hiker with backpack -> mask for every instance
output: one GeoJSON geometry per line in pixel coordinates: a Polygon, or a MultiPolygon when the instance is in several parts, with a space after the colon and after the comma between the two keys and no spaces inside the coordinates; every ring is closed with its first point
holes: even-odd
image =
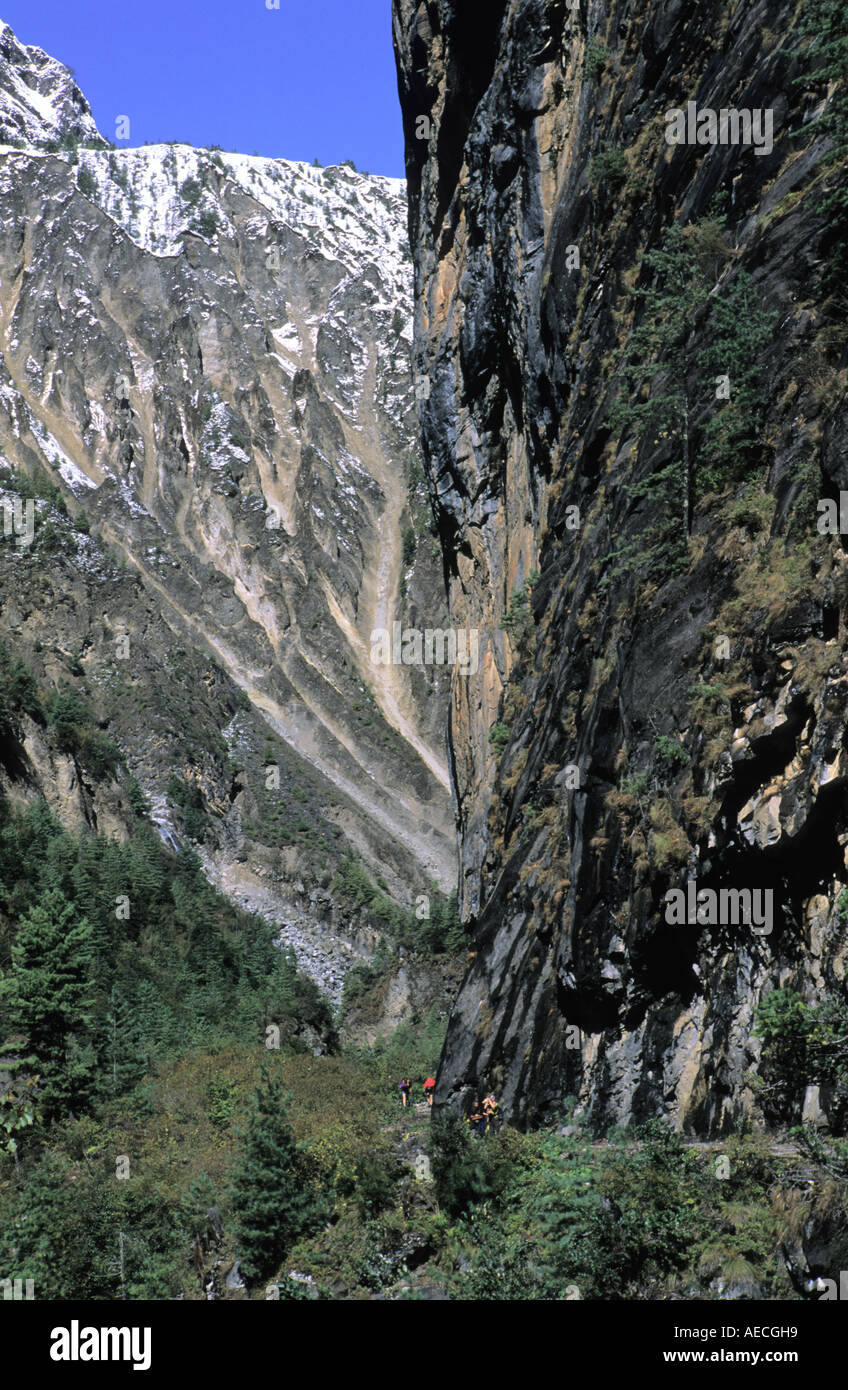
{"type": "Polygon", "coordinates": [[[500,1129],[501,1123],[500,1109],[499,1104],[493,1092],[490,1092],[486,1097],[483,1103],[483,1109],[486,1119],[486,1124],[487,1130],[493,1133],[497,1133],[500,1129]]]}
{"type": "Polygon", "coordinates": [[[469,1122],[473,1133],[479,1136],[483,1136],[486,1131],[487,1119],[479,1100],[476,1096],[472,1106],[469,1122]]]}

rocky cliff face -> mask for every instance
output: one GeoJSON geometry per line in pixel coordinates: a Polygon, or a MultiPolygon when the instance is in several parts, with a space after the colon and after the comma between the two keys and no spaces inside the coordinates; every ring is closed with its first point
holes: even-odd
{"type": "Polygon", "coordinates": [[[497,1088],[515,1121],[541,1120],[573,1093],[598,1125],[659,1114],[694,1132],[725,1132],[755,1107],[750,1082],[759,1055],[751,1024],[758,999],[778,984],[795,984],[809,999],[841,987],[848,964],[848,936],[838,898],[847,877],[845,559],[839,535],[819,534],[817,502],[845,486],[845,305],[828,276],[836,236],[820,206],[829,185],[826,84],[804,81],[803,5],[773,0],[742,4],[584,0],[394,0],[394,29],[405,130],[416,290],[415,366],[424,450],[445,553],[452,621],[480,629],[479,673],[453,679],[449,737],[459,806],[462,906],[475,935],[473,959],[454,1010],[439,1078],[438,1099],[457,1104],[480,1086],[497,1088]],[[651,297],[664,272],[647,254],[665,246],[672,223],[682,227],[706,295],[669,357],[625,387],[627,356],[652,328],[651,297]],[[696,463],[682,563],[668,573],[618,563],[624,553],[648,554],[650,529],[666,525],[656,479],[683,448],[684,430],[636,428],[663,392],[686,406],[685,446],[696,463]],[[665,894],[694,880],[697,886],[773,893],[774,928],[668,923],[665,894]],[[666,112],[708,109],[771,113],[773,140],[670,144],[666,112]],[[740,378],[753,365],[758,388],[745,399],[757,440],[737,444],[721,477],[697,470],[714,449],[721,373],[740,378]],[[771,327],[742,351],[740,320],[771,327]],[[734,330],[719,332],[720,306],[737,304],[734,330]],[[610,419],[622,391],[629,400],[624,425],[610,419]],[[708,391],[698,376],[713,352],[708,391]]]}
{"type": "MultiPolygon", "coordinates": [[[[68,71],[38,50],[22,47],[6,26],[0,36],[0,197],[0,444],[7,509],[0,602],[10,648],[49,689],[64,681],[91,699],[103,731],[123,750],[165,840],[183,841],[186,806],[193,808],[207,871],[237,901],[281,920],[315,977],[338,998],[346,957],[373,947],[368,931],[345,934],[350,917],[328,891],[341,861],[355,853],[407,907],[434,883],[449,893],[455,881],[455,849],[444,741],[446,670],[371,663],[371,633],[395,622],[439,628],[446,615],[438,550],[415,478],[417,445],[410,359],[411,279],[403,182],[328,169],[172,145],[126,150],[107,147],[68,71]],[[37,494],[32,536],[15,535],[14,510],[26,492],[37,494]]],[[[20,758],[5,770],[12,790],[39,790],[62,812],[111,829],[121,825],[120,794],[85,784],[72,758],[59,769],[33,729],[20,758]]]]}

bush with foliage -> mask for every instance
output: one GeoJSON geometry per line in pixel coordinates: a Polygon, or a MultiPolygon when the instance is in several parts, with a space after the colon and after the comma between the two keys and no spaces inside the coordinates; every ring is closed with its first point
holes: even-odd
{"type": "Polygon", "coordinates": [[[800,1105],[807,1082],[808,1070],[807,1039],[809,1028],[809,1009],[796,991],[787,987],[774,990],[760,1001],[755,1018],[754,1035],[763,1040],[759,1074],[761,1103],[766,1114],[773,1119],[790,1118],[800,1105]]]}
{"type": "Polygon", "coordinates": [[[42,722],[45,716],[36,680],[26,664],[21,659],[13,659],[5,646],[0,642],[0,738],[17,734],[19,715],[24,714],[42,722]]]}
{"type": "Polygon", "coordinates": [[[77,178],[77,185],[82,193],[90,200],[95,200],[97,193],[97,182],[93,175],[86,165],[80,165],[77,178]]]}
{"type": "Polygon", "coordinates": [[[502,754],[509,741],[511,734],[509,726],[502,721],[497,721],[490,726],[488,734],[488,741],[490,746],[497,755],[502,754]]]}
{"type": "Polygon", "coordinates": [[[587,43],[584,56],[583,71],[584,78],[593,81],[597,81],[609,59],[609,54],[604,44],[594,37],[587,43]]]}
{"type": "Polygon", "coordinates": [[[49,702],[46,711],[48,724],[54,733],[60,750],[80,760],[94,778],[103,779],[114,774],[123,763],[123,755],[116,745],[101,732],[87,703],[76,691],[63,684],[49,702]]]}
{"type": "Polygon", "coordinates": [[[613,145],[606,145],[592,160],[589,171],[589,181],[599,193],[610,195],[625,182],[627,175],[627,162],[623,149],[613,145]]]}
{"type": "Polygon", "coordinates": [[[762,1039],[759,1091],[764,1110],[770,1119],[787,1121],[797,1118],[806,1086],[813,1084],[828,1088],[830,1117],[835,1129],[843,1129],[848,1112],[848,1000],[841,996],[829,995],[815,1005],[807,1005],[798,993],[788,986],[773,991],[760,1002],[755,1021],[755,1035],[762,1039]]]}
{"type": "Polygon", "coordinates": [[[201,787],[195,781],[181,778],[174,774],[169,777],[166,789],[167,798],[172,804],[180,809],[182,826],[186,835],[191,839],[197,841],[202,840],[208,825],[208,820],[205,803],[201,787]]]}
{"type": "Polygon", "coordinates": [[[190,207],[196,207],[201,199],[203,189],[201,184],[195,177],[187,177],[182,183],[179,190],[183,201],[190,207]]]}
{"type": "Polygon", "coordinates": [[[502,1140],[500,1135],[486,1137],[485,1143],[472,1136],[467,1123],[452,1110],[446,1109],[433,1113],[430,1135],[433,1177],[441,1206],[452,1218],[461,1215],[475,1204],[498,1197],[505,1189],[512,1172],[512,1163],[507,1140],[502,1140]]]}

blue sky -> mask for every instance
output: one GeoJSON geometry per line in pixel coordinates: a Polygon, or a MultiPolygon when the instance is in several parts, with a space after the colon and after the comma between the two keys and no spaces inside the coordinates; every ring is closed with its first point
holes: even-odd
{"type": "Polygon", "coordinates": [[[0,15],[26,44],[35,44],[73,68],[104,136],[114,140],[116,116],[130,116],[129,146],[158,140],[181,140],[198,146],[216,144],[245,153],[335,163],[349,158],[368,172],[403,176],[403,142],[392,49],[391,0],[279,0],[280,10],[267,10],[265,0],[0,0],[0,15]]]}

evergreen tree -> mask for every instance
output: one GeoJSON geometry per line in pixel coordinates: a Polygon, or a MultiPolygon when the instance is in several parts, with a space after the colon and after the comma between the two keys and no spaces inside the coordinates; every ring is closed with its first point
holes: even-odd
{"type": "Polygon", "coordinates": [[[33,1278],[36,1298],[60,1300],[102,1300],[122,1298],[164,1299],[174,1296],[178,1282],[180,1253],[168,1199],[149,1182],[136,1178],[116,1183],[111,1160],[74,1172],[75,1164],[48,1149],[36,1162],[23,1171],[4,1208],[0,1232],[0,1267],[7,1278],[33,1278]]]}
{"type": "Polygon", "coordinates": [[[23,814],[15,817],[4,827],[0,844],[0,874],[11,915],[20,901],[25,902],[24,912],[34,901],[33,885],[38,883],[38,870],[45,860],[51,840],[61,832],[60,826],[44,800],[39,800],[27,808],[23,814]],[[31,871],[36,866],[36,875],[31,871]]]}
{"type": "Polygon", "coordinates": [[[59,889],[69,900],[75,900],[74,885],[74,870],[77,856],[76,847],[70,836],[60,834],[53,837],[47,846],[41,873],[41,890],[59,889]]]}
{"type": "Polygon", "coordinates": [[[175,1219],[176,1228],[180,1235],[196,1249],[198,1245],[205,1249],[210,1222],[209,1213],[215,1206],[215,1195],[213,1185],[208,1175],[204,1172],[193,1179],[187,1192],[181,1197],[175,1219]]]}
{"type": "Polygon", "coordinates": [[[820,84],[827,87],[827,99],[820,120],[821,132],[831,137],[834,145],[828,160],[830,170],[819,205],[827,220],[826,238],[831,244],[833,255],[825,280],[831,287],[842,289],[848,264],[848,134],[848,31],[846,26],[844,0],[804,0],[798,22],[798,32],[806,41],[807,71],[795,80],[801,85],[820,84]]]}
{"type": "Polygon", "coordinates": [[[430,1139],[433,1176],[440,1204],[452,1217],[460,1216],[474,1204],[496,1198],[503,1189],[509,1175],[509,1162],[503,1162],[497,1145],[474,1139],[462,1118],[452,1110],[435,1111],[431,1122],[430,1139]]]}
{"type": "Polygon", "coordinates": [[[263,1069],[254,1095],[246,1130],[243,1134],[232,1181],[231,1196],[244,1272],[248,1280],[257,1281],[275,1270],[296,1238],[319,1217],[319,1202],[307,1179],[304,1151],[298,1147],[288,1120],[280,1081],[263,1069]]]}
{"type": "Polygon", "coordinates": [[[760,1001],[755,1018],[754,1035],[762,1039],[759,1079],[760,1102],[768,1118],[775,1120],[796,1118],[800,1110],[808,1074],[808,1039],[811,1029],[811,1011],[798,994],[787,986],[774,990],[760,1001]]]}
{"type": "Polygon", "coordinates": [[[46,1116],[60,1114],[86,1101],[91,1078],[91,1060],[83,1050],[91,1021],[90,979],[91,929],[87,919],[78,917],[74,907],[58,889],[45,892],[21,923],[11,952],[12,970],[1,986],[11,1026],[27,1035],[33,1063],[41,1077],[39,1104],[46,1116]]]}
{"type": "Polygon", "coordinates": [[[706,427],[698,459],[698,482],[718,489],[750,472],[760,461],[762,450],[760,430],[768,399],[764,386],[763,354],[773,336],[777,312],[762,310],[759,289],[749,274],[742,269],[736,276],[728,293],[717,299],[711,311],[707,344],[699,355],[699,368],[711,386],[717,374],[726,374],[730,383],[730,398],[713,413],[706,427]]]}
{"type": "Polygon", "coordinates": [[[623,545],[610,557],[618,561],[617,572],[640,568],[660,579],[675,574],[687,562],[698,484],[716,489],[728,486],[760,461],[760,427],[764,411],[762,354],[772,335],[776,313],[760,308],[758,290],[747,272],[739,271],[730,289],[717,296],[711,287],[722,260],[722,218],[682,227],[675,222],[667,229],[660,247],[645,254],[644,263],[654,274],[651,285],[634,291],[645,307],[622,355],[618,370],[624,389],[610,411],[609,422],[613,430],[633,430],[638,445],[645,444],[670,458],[627,490],[634,500],[647,501],[652,510],[638,540],[623,545]],[[707,425],[696,432],[694,420],[709,409],[707,425]],[[696,332],[697,320],[705,321],[702,331],[696,332]]]}
{"type": "Polygon", "coordinates": [[[113,986],[110,992],[107,1011],[100,1029],[98,1053],[100,1064],[101,1087],[107,1094],[117,1095],[131,1088],[143,1076],[146,1069],[140,1032],[133,1009],[117,986],[113,986]]]}
{"type": "MultiPolygon", "coordinates": [[[[644,312],[626,347],[620,367],[625,389],[610,411],[610,425],[615,429],[634,428],[639,442],[648,437],[654,446],[670,440],[672,459],[630,490],[632,497],[656,501],[662,510],[658,521],[647,534],[642,552],[651,570],[673,571],[685,560],[694,507],[694,476],[691,428],[697,388],[694,322],[707,301],[708,287],[699,263],[695,239],[676,222],[669,227],[660,247],[645,254],[644,263],[654,274],[652,286],[634,292],[644,303],[644,312]]],[[[628,556],[623,568],[632,567],[628,556]]]]}
{"type": "Polygon", "coordinates": [[[148,1069],[152,1066],[153,1059],[158,1055],[162,1055],[175,1045],[177,1037],[177,1030],[175,1018],[156,986],[148,979],[143,979],[138,983],[137,994],[136,1017],[139,1030],[141,1047],[148,1069]]]}

